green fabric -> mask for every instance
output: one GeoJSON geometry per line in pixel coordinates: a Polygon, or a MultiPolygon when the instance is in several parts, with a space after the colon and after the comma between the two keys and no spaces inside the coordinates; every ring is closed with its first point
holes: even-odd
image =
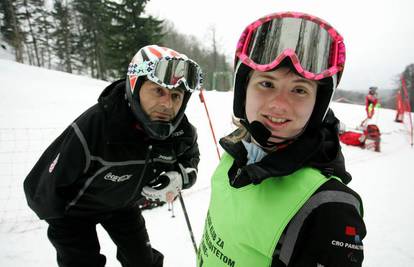
{"type": "Polygon", "coordinates": [[[197,267],[231,266],[244,267],[253,267],[270,266],[274,250],[283,231],[291,219],[321,185],[329,180],[317,170],[312,168],[303,168],[288,176],[266,179],[258,185],[250,185],[237,189],[230,186],[227,173],[234,161],[230,155],[225,153],[212,178],[211,191],[211,199],[204,230],[197,257],[197,267]]]}

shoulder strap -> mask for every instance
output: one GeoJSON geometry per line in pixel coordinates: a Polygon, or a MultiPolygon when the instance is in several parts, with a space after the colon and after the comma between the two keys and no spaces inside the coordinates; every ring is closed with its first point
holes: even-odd
{"type": "Polygon", "coordinates": [[[340,191],[335,191],[331,190],[329,191],[322,191],[312,196],[293,218],[288,226],[286,230],[285,238],[281,248],[279,258],[282,262],[288,266],[296,244],[299,233],[305,221],[312,212],[319,207],[324,204],[333,202],[340,203],[348,204],[354,206],[360,213],[362,216],[362,209],[360,201],[353,195],[349,193],[340,191]]]}

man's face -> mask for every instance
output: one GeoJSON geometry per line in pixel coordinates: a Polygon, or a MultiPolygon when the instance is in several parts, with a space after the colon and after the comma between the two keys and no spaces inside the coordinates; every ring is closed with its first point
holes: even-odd
{"type": "Polygon", "coordinates": [[[155,121],[170,121],[174,119],[182,105],[184,96],[184,91],[181,89],[176,89],[170,90],[155,83],[147,80],[143,83],[139,93],[140,100],[141,106],[144,112],[149,116],[150,120],[155,121]]]}
{"type": "MultiPolygon", "coordinates": [[[[288,138],[292,137],[300,133],[308,121],[312,113],[316,101],[317,85],[315,81],[308,80],[297,75],[287,68],[281,68],[274,71],[266,72],[254,71],[248,83],[246,98],[246,113],[248,121],[252,122],[256,120],[262,123],[273,135],[288,138]]],[[[280,142],[284,139],[270,138],[272,142],[280,142]]]]}

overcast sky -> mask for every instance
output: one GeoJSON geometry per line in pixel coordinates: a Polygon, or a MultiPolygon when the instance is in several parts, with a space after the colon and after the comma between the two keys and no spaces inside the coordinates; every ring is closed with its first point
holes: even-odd
{"type": "Polygon", "coordinates": [[[283,11],[300,11],[315,15],[327,21],[339,31],[344,38],[347,51],[347,57],[344,74],[339,88],[354,90],[366,90],[370,86],[377,86],[381,89],[397,88],[396,79],[407,65],[414,63],[414,0],[348,0],[344,1],[324,0],[251,0],[244,1],[215,0],[150,0],[147,4],[146,12],[160,19],[167,19],[173,22],[179,32],[186,34],[194,35],[204,42],[206,46],[210,45],[211,27],[215,27],[219,43],[228,57],[232,57],[239,36],[246,26],[258,18],[271,13],[283,11]]]}

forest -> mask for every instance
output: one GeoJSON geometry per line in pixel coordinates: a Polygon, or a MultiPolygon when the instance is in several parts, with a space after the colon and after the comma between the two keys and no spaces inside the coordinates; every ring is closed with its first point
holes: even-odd
{"type": "Polygon", "coordinates": [[[156,44],[169,47],[185,54],[199,63],[204,73],[204,86],[206,90],[216,89],[229,90],[231,82],[231,67],[217,45],[214,28],[209,29],[211,39],[202,43],[192,36],[179,33],[171,22],[162,20],[146,15],[144,11],[147,0],[124,0],[120,1],[108,0],[55,0],[51,1],[37,0],[0,0],[0,29],[2,38],[13,50],[17,62],[78,74],[85,75],[98,79],[107,80],[119,79],[125,77],[128,65],[134,54],[142,47],[149,44],[156,44]]]}

